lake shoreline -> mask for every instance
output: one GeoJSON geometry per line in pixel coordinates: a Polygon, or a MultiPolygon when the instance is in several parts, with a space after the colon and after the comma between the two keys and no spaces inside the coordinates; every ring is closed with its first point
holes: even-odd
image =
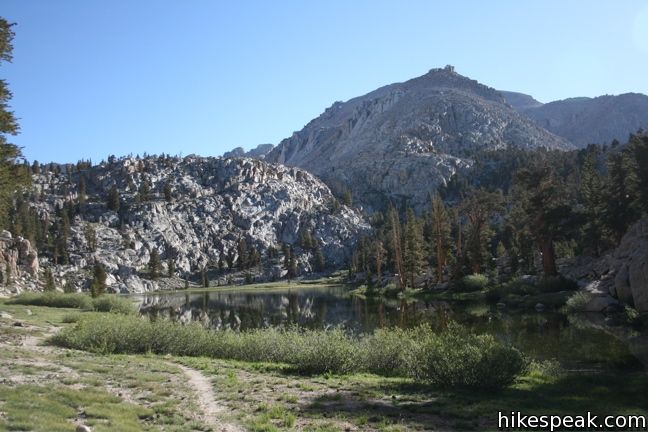
{"type": "Polygon", "coordinates": [[[180,380],[181,370],[174,365],[179,364],[197,371],[211,381],[216,401],[228,408],[228,414],[218,418],[245,430],[305,430],[325,432],[346,430],[379,431],[495,429],[496,412],[514,409],[529,413],[550,412],[565,415],[589,411],[610,414],[631,412],[646,415],[648,411],[641,398],[648,382],[645,372],[621,372],[574,373],[535,368],[507,388],[497,393],[476,391],[442,390],[405,378],[392,378],[366,374],[294,374],[287,365],[212,359],[204,357],[182,357],[146,354],[130,355],[100,355],[42,345],[44,352],[33,352],[34,338],[44,341],[50,334],[71,325],[64,322],[69,313],[92,313],[36,306],[8,305],[2,300],[0,310],[12,318],[0,318],[0,324],[5,362],[3,367],[11,371],[11,381],[0,384],[0,397],[6,417],[0,420],[5,425],[32,425],[35,430],[42,430],[43,424],[50,424],[49,430],[66,430],[64,426],[83,420],[95,430],[139,430],[163,427],[175,431],[193,430],[201,424],[203,413],[196,409],[192,419],[190,405],[197,402],[195,391],[180,380]],[[53,384],[48,376],[54,368],[64,368],[64,381],[53,384]],[[100,401],[111,401],[112,413],[99,413],[95,408],[100,401]],[[30,396],[37,406],[27,407],[11,395],[30,396]],[[41,399],[33,399],[37,393],[44,394],[58,411],[52,413],[41,399]],[[28,371],[20,365],[33,359],[38,354],[41,366],[32,363],[28,371]],[[40,383],[34,385],[23,382],[31,377],[40,383]],[[85,411],[85,418],[79,418],[76,413],[85,411]]]}

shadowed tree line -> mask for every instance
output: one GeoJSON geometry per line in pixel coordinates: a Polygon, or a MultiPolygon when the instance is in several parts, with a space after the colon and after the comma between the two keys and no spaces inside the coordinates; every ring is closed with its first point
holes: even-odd
{"type": "Polygon", "coordinates": [[[534,273],[539,270],[546,277],[558,276],[557,259],[582,255],[598,256],[617,246],[632,223],[648,213],[648,135],[640,131],[623,146],[616,141],[610,146],[591,145],[582,150],[569,152],[539,150],[531,151],[514,148],[475,154],[476,164],[469,172],[454,175],[445,187],[430,192],[429,207],[418,214],[405,203],[388,202],[386,211],[377,213],[371,218],[375,234],[359,240],[350,268],[351,276],[365,277],[369,285],[382,284],[384,276],[394,277],[401,289],[457,280],[466,275],[484,273],[494,276],[534,273]]]}

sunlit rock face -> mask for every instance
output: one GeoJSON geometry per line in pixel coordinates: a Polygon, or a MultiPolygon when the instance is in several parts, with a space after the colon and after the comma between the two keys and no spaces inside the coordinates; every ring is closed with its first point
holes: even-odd
{"type": "MultiPolygon", "coordinates": [[[[94,261],[101,262],[109,274],[107,280],[110,290],[126,292],[143,292],[157,289],[168,281],[163,278],[158,282],[146,279],[146,272],[152,249],[158,250],[162,264],[162,272],[166,273],[168,260],[173,260],[177,277],[192,277],[203,268],[214,269],[228,257],[237,262],[240,242],[244,241],[249,252],[252,248],[261,255],[261,264],[249,270],[259,280],[282,276],[286,273],[280,257],[273,260],[265,259],[270,246],[280,250],[283,244],[291,245],[297,258],[296,262],[300,275],[312,271],[313,251],[301,248],[299,241],[301,232],[309,232],[317,242],[329,268],[338,268],[346,264],[356,237],[369,229],[361,215],[354,210],[338,203],[327,186],[311,174],[302,170],[245,158],[206,158],[189,156],[184,158],[160,157],[111,159],[94,167],[69,174],[46,172],[33,176],[33,185],[37,198],[30,203],[42,216],[53,222],[60,220],[57,210],[69,203],[77,205],[80,177],[85,179],[87,194],[86,203],[80,206],[78,215],[70,220],[69,264],[54,267],[57,280],[71,283],[79,289],[86,287],[94,261]],[[107,193],[114,185],[119,191],[121,205],[118,212],[106,208],[107,193]],[[97,247],[93,251],[88,242],[87,229],[95,231],[97,247]],[[144,182],[151,186],[148,198],[143,200],[140,193],[144,182]],[[165,199],[165,187],[171,199],[165,199]]],[[[49,264],[52,258],[45,254],[41,259],[49,264]]]]}
{"type": "Polygon", "coordinates": [[[266,160],[304,168],[320,177],[333,188],[348,188],[353,191],[355,200],[370,207],[387,198],[407,199],[412,206],[422,206],[427,202],[429,193],[448,180],[456,171],[469,167],[472,163],[471,156],[478,150],[500,149],[512,146],[527,148],[543,148],[571,149],[571,144],[547,131],[513,109],[499,92],[456,73],[451,66],[441,69],[434,69],[422,76],[405,82],[386,86],[360,97],[344,102],[336,102],[321,115],[292,136],[284,140],[266,156],[266,160]]]}
{"type": "Polygon", "coordinates": [[[33,247],[30,241],[19,236],[13,236],[9,231],[3,230],[0,233],[0,295],[9,295],[19,293],[25,290],[35,290],[38,286],[38,280],[39,264],[37,252],[33,247]]]}

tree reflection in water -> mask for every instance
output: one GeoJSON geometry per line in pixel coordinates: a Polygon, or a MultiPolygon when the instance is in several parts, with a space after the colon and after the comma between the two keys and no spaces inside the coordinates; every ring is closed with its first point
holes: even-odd
{"type": "Polygon", "coordinates": [[[245,330],[258,328],[295,326],[318,329],[340,326],[357,333],[366,333],[378,328],[396,326],[410,328],[426,322],[434,328],[443,328],[452,320],[458,321],[479,333],[491,333],[504,342],[515,346],[534,358],[548,359],[555,358],[572,368],[590,368],[643,367],[639,359],[646,362],[648,349],[637,349],[638,341],[645,342],[648,335],[630,335],[608,330],[595,320],[573,320],[560,313],[550,312],[514,312],[478,304],[454,303],[416,300],[352,297],[344,286],[332,286],[323,288],[293,288],[284,290],[235,292],[231,291],[214,291],[199,293],[147,294],[141,297],[141,313],[154,318],[164,317],[183,323],[196,322],[215,330],[245,330]]]}

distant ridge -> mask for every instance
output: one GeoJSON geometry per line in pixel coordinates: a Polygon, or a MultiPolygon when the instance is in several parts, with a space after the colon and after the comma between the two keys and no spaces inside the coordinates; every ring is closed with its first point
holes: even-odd
{"type": "Polygon", "coordinates": [[[526,94],[514,92],[506,91],[499,91],[504,97],[509,104],[518,111],[522,111],[526,109],[535,108],[542,106],[543,104],[531,96],[526,94]]]}
{"type": "Polygon", "coordinates": [[[630,134],[640,129],[648,129],[648,96],[637,93],[627,93],[616,96],[608,95],[593,98],[583,97],[565,99],[535,106],[525,106],[518,103],[517,94],[508,92],[502,92],[512,106],[533,120],[540,126],[568,140],[578,147],[583,147],[592,143],[600,144],[609,143],[616,139],[622,142],[626,140],[630,134]]]}
{"type": "Polygon", "coordinates": [[[274,144],[261,144],[256,147],[246,152],[243,147],[237,147],[223,154],[223,158],[240,157],[247,157],[256,159],[263,160],[267,154],[274,148],[274,144]]]}

